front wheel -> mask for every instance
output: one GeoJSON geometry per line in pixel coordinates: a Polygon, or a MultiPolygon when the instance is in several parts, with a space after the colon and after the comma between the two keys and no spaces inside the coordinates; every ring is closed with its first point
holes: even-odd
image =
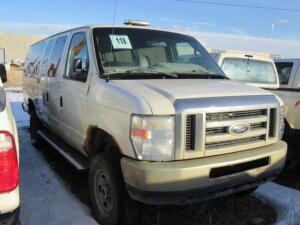
{"type": "Polygon", "coordinates": [[[92,208],[95,216],[97,220],[100,224],[107,225],[111,225],[128,224],[131,214],[128,210],[132,209],[134,202],[129,197],[126,191],[121,174],[121,169],[116,160],[101,152],[92,159],[89,174],[89,185],[92,208]]]}

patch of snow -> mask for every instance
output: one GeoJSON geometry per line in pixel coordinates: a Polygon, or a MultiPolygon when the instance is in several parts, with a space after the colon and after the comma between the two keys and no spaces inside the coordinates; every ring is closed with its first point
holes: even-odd
{"type": "Polygon", "coordinates": [[[255,192],[255,196],[265,201],[269,204],[276,208],[278,215],[277,221],[276,225],[292,225],[300,223],[300,191],[289,188],[270,182],[263,185],[255,192]]]}

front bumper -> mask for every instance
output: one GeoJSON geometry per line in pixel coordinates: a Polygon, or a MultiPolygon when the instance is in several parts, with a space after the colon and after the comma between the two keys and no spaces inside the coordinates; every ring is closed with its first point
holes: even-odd
{"type": "MultiPolygon", "coordinates": [[[[286,143],[281,141],[279,143],[245,151],[210,157],[188,160],[168,162],[155,162],[139,161],[127,158],[122,158],[121,162],[122,170],[129,194],[133,198],[139,201],[150,204],[184,204],[201,200],[215,197],[249,189],[258,186],[263,183],[276,177],[284,167],[287,149],[286,143]],[[223,176],[211,177],[213,169],[233,168],[237,165],[249,164],[253,166],[251,162],[268,157],[267,165],[255,167],[237,172],[233,171],[223,176]]],[[[240,168],[248,168],[242,166],[240,168]]]]}

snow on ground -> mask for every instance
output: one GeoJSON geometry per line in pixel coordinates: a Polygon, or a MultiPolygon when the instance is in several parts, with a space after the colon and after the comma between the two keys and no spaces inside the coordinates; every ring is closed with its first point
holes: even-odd
{"type": "MultiPolygon", "coordinates": [[[[10,101],[18,126],[20,141],[21,163],[21,225],[62,225],[66,224],[71,225],[96,225],[97,223],[93,218],[88,207],[79,200],[69,189],[66,185],[55,173],[42,155],[31,143],[28,131],[28,115],[22,111],[21,103],[23,100],[23,94],[17,89],[12,89],[7,92],[8,101],[10,101]]],[[[255,196],[263,200],[277,209],[278,217],[277,225],[291,225],[300,223],[300,192],[271,182],[261,186],[256,192],[255,196]]]]}
{"type": "Polygon", "coordinates": [[[278,215],[278,221],[276,225],[286,225],[300,224],[300,191],[289,188],[270,182],[260,187],[256,192],[255,196],[266,201],[268,203],[276,208],[278,215]]]}
{"type": "Polygon", "coordinates": [[[8,92],[8,99],[11,103],[12,108],[17,122],[20,142],[20,157],[21,189],[21,212],[20,219],[22,225],[76,225],[96,225],[97,223],[93,218],[88,207],[85,205],[75,196],[71,192],[50,167],[43,157],[41,152],[38,151],[31,143],[28,131],[28,115],[22,111],[21,102],[24,99],[22,93],[14,92],[8,92]]]}

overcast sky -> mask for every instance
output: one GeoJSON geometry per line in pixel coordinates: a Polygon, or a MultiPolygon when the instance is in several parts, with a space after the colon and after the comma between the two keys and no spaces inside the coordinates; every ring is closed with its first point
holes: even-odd
{"type": "MultiPolygon", "coordinates": [[[[286,57],[300,57],[300,0],[288,0],[284,1],[278,0],[246,0],[242,1],[236,0],[207,0],[208,3],[237,4],[247,5],[251,7],[238,7],[210,4],[199,4],[199,0],[194,0],[185,2],[170,0],[153,0],[149,1],[141,0],[117,0],[116,20],[116,24],[120,24],[126,19],[131,18],[144,19],[150,21],[152,26],[162,28],[173,29],[190,33],[197,37],[206,47],[222,49],[231,49],[261,51],[269,51],[270,46],[271,24],[274,24],[274,32],[273,37],[272,52],[280,54],[286,57]],[[257,8],[256,7],[276,8],[281,10],[257,8]]],[[[8,1],[0,0],[1,6],[0,32],[8,32],[34,34],[53,34],[60,31],[81,25],[92,24],[113,24],[114,1],[94,0],[53,0],[49,1],[45,0],[41,1],[33,0],[20,0],[8,1]]]]}

